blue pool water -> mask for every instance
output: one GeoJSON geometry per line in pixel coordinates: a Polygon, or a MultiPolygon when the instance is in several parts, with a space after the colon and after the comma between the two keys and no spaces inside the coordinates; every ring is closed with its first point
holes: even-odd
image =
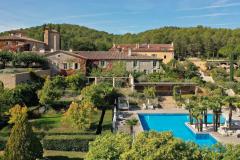
{"type": "MultiPolygon", "coordinates": [[[[148,131],[149,130],[153,130],[161,132],[162,131],[171,131],[175,137],[181,138],[185,141],[191,141],[196,143],[201,146],[212,146],[212,145],[217,143],[217,141],[211,135],[207,134],[196,134],[191,131],[184,123],[189,122],[189,115],[187,114],[139,114],[139,116],[143,129],[148,131]]],[[[212,123],[212,116],[210,113],[208,116],[208,123],[212,123]]],[[[224,123],[225,120],[224,117],[221,117],[221,123],[224,123]]]]}

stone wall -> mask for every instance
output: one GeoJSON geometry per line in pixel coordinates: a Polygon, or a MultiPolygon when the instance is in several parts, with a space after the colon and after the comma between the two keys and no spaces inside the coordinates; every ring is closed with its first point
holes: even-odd
{"type": "MultiPolygon", "coordinates": [[[[5,88],[7,88],[11,89],[16,87],[16,85],[31,80],[31,77],[29,72],[24,72],[20,73],[12,74],[7,73],[3,74],[0,74],[0,81],[2,81],[4,85],[5,88]]],[[[34,71],[38,76],[45,77],[49,75],[50,75],[51,71],[49,70],[38,70],[34,71]]]]}
{"type": "Polygon", "coordinates": [[[173,59],[174,59],[174,52],[137,52],[137,54],[145,55],[149,56],[153,56],[159,59],[162,59],[163,63],[167,64],[169,62],[173,59]]]}

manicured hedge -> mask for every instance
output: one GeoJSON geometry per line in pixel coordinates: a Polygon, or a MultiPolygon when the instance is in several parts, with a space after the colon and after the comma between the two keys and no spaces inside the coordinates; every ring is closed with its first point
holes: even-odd
{"type": "Polygon", "coordinates": [[[95,136],[93,135],[60,135],[56,136],[56,135],[54,136],[45,136],[43,140],[43,148],[47,150],[51,150],[66,151],[80,151],[84,152],[88,151],[88,148],[89,142],[94,140],[95,136]]]}

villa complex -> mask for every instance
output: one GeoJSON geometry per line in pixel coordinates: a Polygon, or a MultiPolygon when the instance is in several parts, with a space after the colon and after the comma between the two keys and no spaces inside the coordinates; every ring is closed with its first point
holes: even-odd
{"type": "MultiPolygon", "coordinates": [[[[157,132],[163,132],[170,131],[171,138],[176,137],[184,140],[177,143],[184,143],[189,140],[200,146],[211,147],[219,142],[223,144],[239,144],[240,130],[240,112],[234,112],[233,107],[238,100],[233,88],[227,90],[219,81],[223,79],[228,82],[228,72],[218,66],[228,66],[228,62],[232,67],[225,68],[234,71],[234,62],[237,66],[239,61],[219,60],[208,60],[196,58],[189,58],[185,61],[174,60],[174,44],[115,44],[107,51],[75,51],[71,49],[67,51],[61,50],[60,35],[55,29],[44,28],[43,41],[36,40],[25,36],[24,32],[18,30],[10,32],[9,36],[0,36],[1,67],[0,80],[4,94],[0,95],[0,102],[9,108],[19,103],[35,108],[33,114],[39,114],[31,122],[35,122],[44,118],[51,119],[56,116],[56,120],[36,127],[33,123],[34,131],[44,132],[42,143],[44,150],[77,151],[88,152],[89,143],[97,137],[92,133],[101,134],[104,127],[113,132],[130,133],[135,138],[135,134],[153,133],[147,131],[153,130],[157,132]],[[47,129],[50,123],[58,123],[47,129]],[[77,138],[72,138],[71,129],[77,138]],[[55,111],[47,113],[50,108],[55,111]],[[89,118],[94,117],[95,123],[89,118]],[[92,112],[95,108],[98,113],[92,112]],[[228,90],[230,91],[235,94],[229,94],[228,90]]],[[[0,143],[8,144],[5,140],[0,139],[0,143]]],[[[6,146],[0,146],[0,152],[6,146]]],[[[6,120],[3,128],[8,125],[6,120]]],[[[234,83],[234,76],[232,82],[234,83]]]]}

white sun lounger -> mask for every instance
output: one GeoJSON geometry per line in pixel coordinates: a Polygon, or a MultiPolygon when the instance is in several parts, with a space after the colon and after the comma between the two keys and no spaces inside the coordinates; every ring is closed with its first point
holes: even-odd
{"type": "Polygon", "coordinates": [[[224,136],[228,136],[229,135],[228,132],[221,127],[218,129],[218,133],[224,136]]]}
{"type": "Polygon", "coordinates": [[[148,109],[154,109],[154,106],[152,105],[148,105],[148,109]]]}
{"type": "Polygon", "coordinates": [[[147,108],[146,104],[144,102],[143,104],[143,109],[146,110],[147,108]]]}

